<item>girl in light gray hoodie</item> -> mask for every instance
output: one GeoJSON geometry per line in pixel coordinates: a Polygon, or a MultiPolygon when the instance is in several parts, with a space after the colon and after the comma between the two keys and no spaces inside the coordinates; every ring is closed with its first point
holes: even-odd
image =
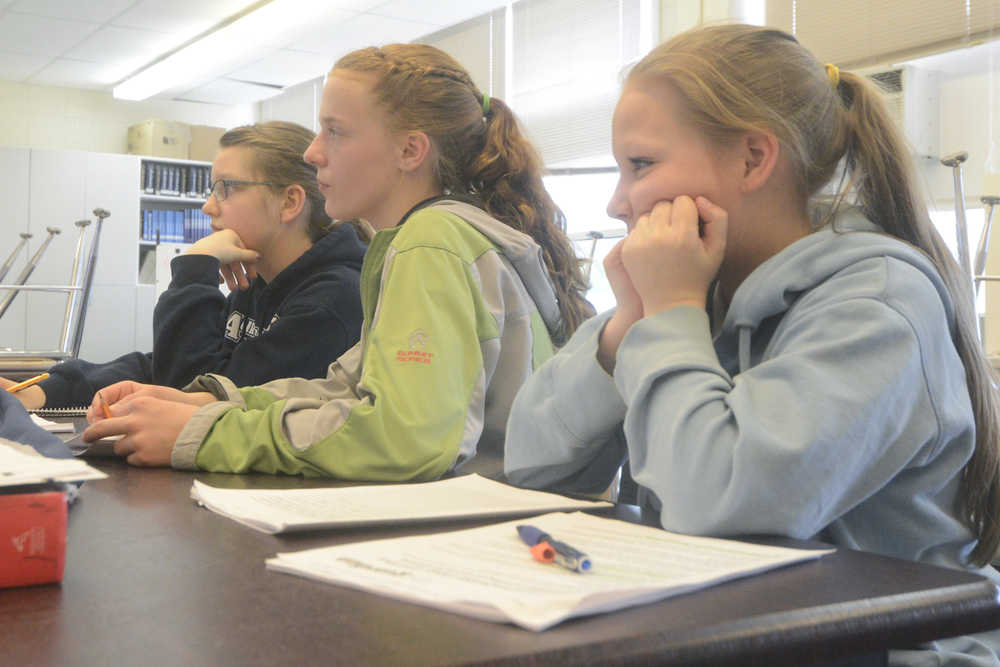
{"type": "MultiPolygon", "coordinates": [[[[970,285],[929,221],[914,184],[908,151],[876,90],[861,77],[818,62],[793,37],[773,29],[729,25],[691,31],[659,46],[630,71],[613,118],[613,150],[622,175],[608,212],[626,222],[630,233],[604,261],[618,304],[614,311],[591,319],[521,389],[511,410],[504,465],[509,480],[525,486],[596,492],[605,488],[627,458],[643,504],[656,509],[666,530],[725,537],[761,533],[827,540],[837,545],[946,566],[975,568],[1000,581],[990,563],[1000,541],[997,398],[976,335],[970,285]],[[839,164],[845,166],[834,203],[817,215],[816,194],[833,179],[839,164]]],[[[1000,632],[943,640],[921,651],[892,651],[890,664],[995,665],[1000,632]]]]}

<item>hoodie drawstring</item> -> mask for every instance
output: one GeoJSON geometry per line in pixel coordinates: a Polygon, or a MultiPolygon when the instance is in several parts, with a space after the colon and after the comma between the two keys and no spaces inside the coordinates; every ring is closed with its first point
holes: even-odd
{"type": "Polygon", "coordinates": [[[751,360],[750,355],[751,327],[747,326],[739,326],[738,353],[739,373],[742,373],[749,369],[751,360]]]}

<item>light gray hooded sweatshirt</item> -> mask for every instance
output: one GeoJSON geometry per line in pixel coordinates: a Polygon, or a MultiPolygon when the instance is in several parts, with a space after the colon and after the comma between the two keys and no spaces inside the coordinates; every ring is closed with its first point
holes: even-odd
{"type": "MultiPolygon", "coordinates": [[[[717,536],[766,534],[819,539],[844,547],[958,568],[975,546],[975,537],[958,517],[956,504],[961,472],[974,450],[975,426],[962,363],[951,340],[955,317],[951,298],[930,259],[853,212],[842,213],[832,225],[806,236],[759,266],[739,287],[714,338],[707,311],[694,307],[676,307],[633,324],[620,345],[612,378],[596,362],[597,341],[610,312],[587,321],[556,356],[539,369],[517,395],[508,424],[504,467],[509,480],[524,486],[594,492],[606,488],[626,455],[643,503],[659,511],[663,528],[681,533],[717,536]]],[[[996,665],[1000,632],[936,642],[938,651],[892,651],[891,665],[996,665]]],[[[1000,582],[997,571],[986,567],[982,573],[1000,582]]]]}

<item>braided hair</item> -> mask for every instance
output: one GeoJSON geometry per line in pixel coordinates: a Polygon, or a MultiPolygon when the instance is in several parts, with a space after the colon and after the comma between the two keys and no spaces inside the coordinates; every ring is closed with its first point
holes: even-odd
{"type": "Polygon", "coordinates": [[[586,286],[579,261],[565,232],[565,217],[543,186],[541,158],[520,130],[516,117],[501,99],[486,97],[459,63],[438,48],[422,44],[396,44],[357,50],[342,57],[332,69],[368,74],[374,78],[372,91],[378,104],[387,112],[393,130],[421,130],[431,141],[433,174],[444,193],[471,199],[497,220],[532,237],[541,246],[544,262],[556,289],[562,320],[562,330],[554,333],[555,344],[561,344],[594,311],[583,296],[586,286]]]}

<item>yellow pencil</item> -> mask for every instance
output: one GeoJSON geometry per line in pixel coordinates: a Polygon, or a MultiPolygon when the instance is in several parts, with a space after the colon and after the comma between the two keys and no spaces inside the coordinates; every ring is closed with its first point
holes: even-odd
{"type": "Polygon", "coordinates": [[[105,417],[109,419],[113,417],[109,409],[107,401],[103,397],[100,391],[97,391],[97,394],[101,401],[102,405],[102,410],[105,417]]]}
{"type": "Polygon", "coordinates": [[[41,381],[49,377],[49,373],[45,372],[39,375],[7,387],[7,391],[10,393],[16,393],[41,381]]]}

